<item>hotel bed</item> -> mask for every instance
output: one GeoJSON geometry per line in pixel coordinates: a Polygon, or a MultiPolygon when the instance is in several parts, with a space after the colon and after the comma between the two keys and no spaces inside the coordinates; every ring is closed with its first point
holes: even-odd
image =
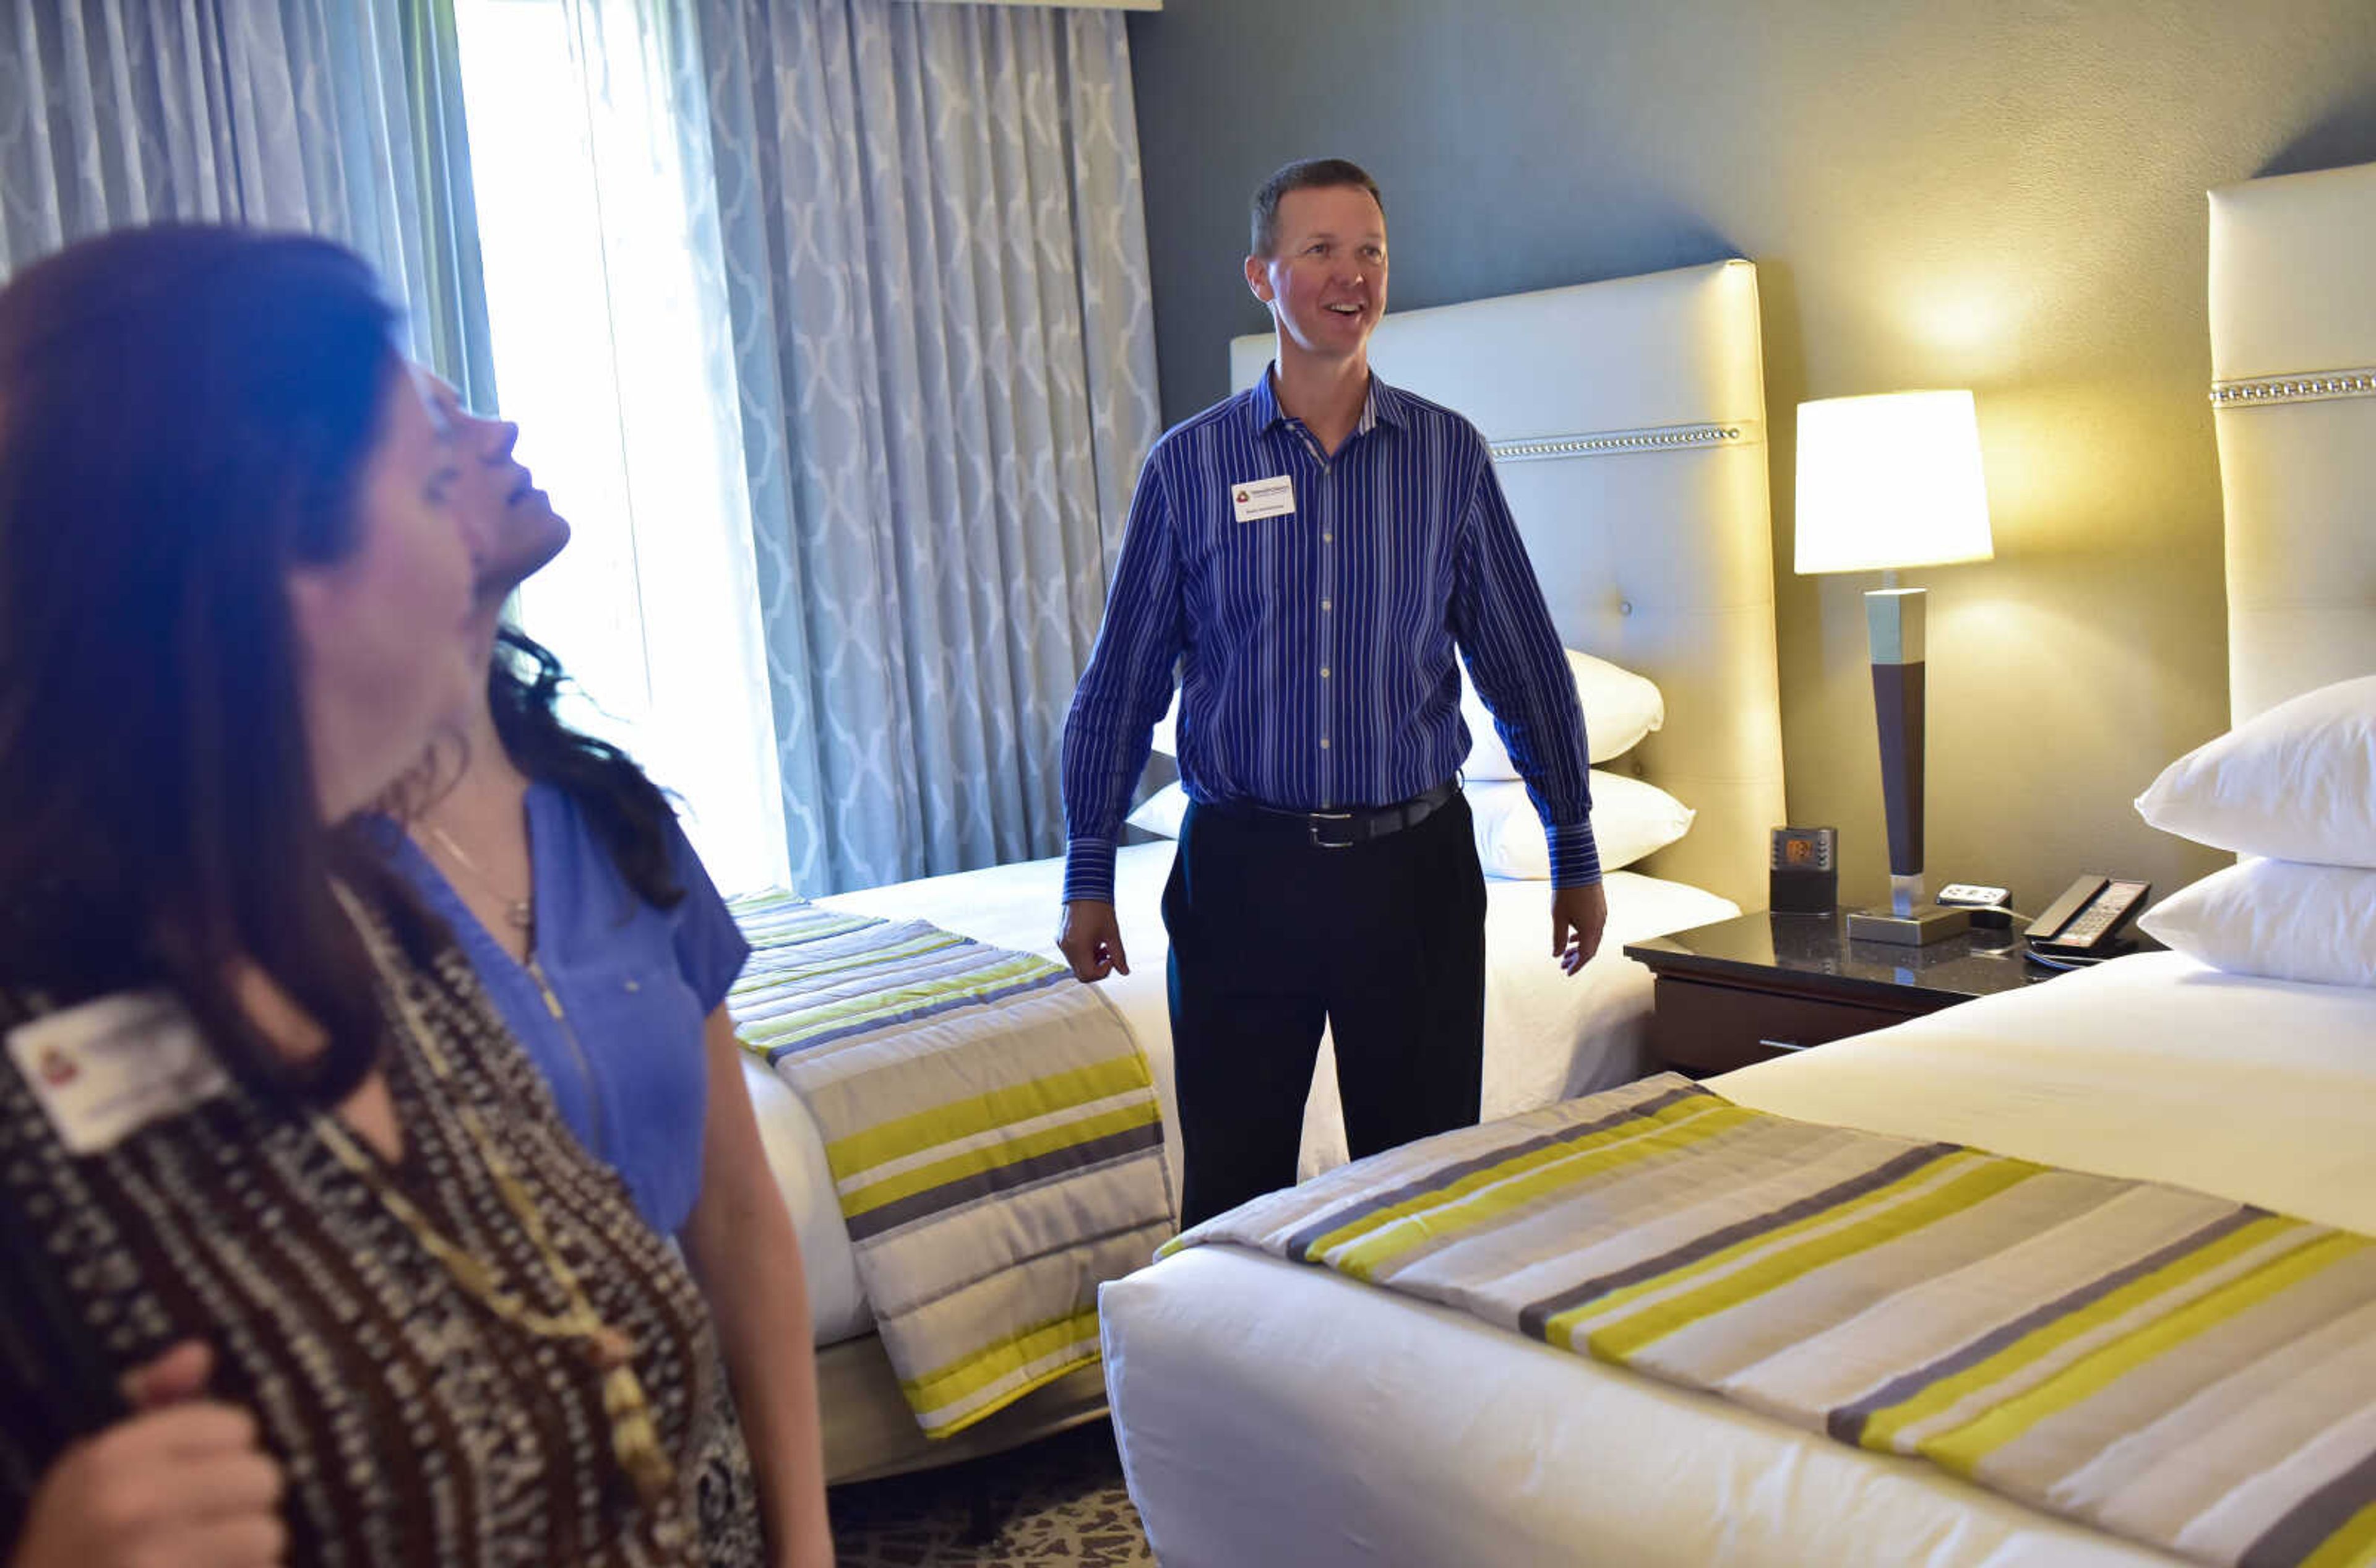
{"type": "MultiPolygon", "coordinates": [[[[1549,953],[1546,885],[1499,879],[1489,882],[1488,945],[1503,956],[1489,971],[1485,1115],[1500,1116],[1628,1081],[1650,1070],[1646,1040],[1651,976],[1619,952],[1626,942],[1728,918],[1739,908],[1702,889],[1626,871],[1608,877],[1611,916],[1602,952],[1586,974],[1570,980],[1549,953]]],[[[806,1174],[783,1183],[803,1244],[818,1342],[828,1345],[867,1333],[872,1324],[817,1136],[797,1096],[768,1070],[751,1061],[746,1073],[773,1162],[806,1174]]],[[[1063,864],[1045,860],[893,885],[822,900],[834,909],[879,917],[923,916],[943,928],[1001,947],[1051,956],[1063,864]]],[[[1164,931],[1158,908],[1173,853],[1170,843],[1126,846],[1117,857],[1116,896],[1134,972],[1101,982],[1105,992],[1148,1056],[1167,1121],[1172,1109],[1164,931]]],[[[1306,1175],[1343,1162],[1346,1152],[1332,1070],[1324,1059],[1309,1102],[1302,1163],[1306,1175]]],[[[1177,1192],[1178,1150],[1167,1145],[1167,1162],[1177,1192]]]]}
{"type": "MultiPolygon", "coordinates": [[[[1892,1568],[2169,1562],[2174,1559],[2024,1509],[1916,1460],[1878,1457],[1731,1405],[1528,1340],[1470,1317],[1236,1247],[1194,1247],[1105,1291],[1110,1386],[1133,1492],[1167,1568],[1302,1563],[1887,1564],[1892,1568]]],[[[2224,977],[2171,954],[2133,958],[1708,1081],[1735,1102],[1810,1121],[1962,1142],[2023,1158],[2216,1191],[2363,1231],[2376,1230],[2376,992],[2224,977]]]]}
{"type": "MultiPolygon", "coordinates": [[[[1626,941],[1718,920],[1763,901],[1765,830],[1783,817],[1761,344],[1754,268],[1734,262],[1391,316],[1378,328],[1372,355],[1381,375],[1461,410],[1485,431],[1562,640],[1655,681],[1665,702],[1665,726],[1604,766],[1669,790],[1695,814],[1685,837],[1609,879],[1611,916],[1601,956],[1573,981],[1562,977],[1549,952],[1546,883],[1493,881],[1489,885],[1486,1114],[1522,1110],[1630,1079],[1645,1071],[1650,977],[1619,952],[1626,941]]],[[[926,1444],[908,1415],[871,1319],[814,1123],[785,1084],[755,1062],[746,1063],[769,1155],[800,1229],[817,1328],[830,1474],[838,1481],[959,1458],[1088,1418],[1105,1406],[1097,1368],[1041,1389],[979,1426],[926,1444]]],[[[996,945],[1052,956],[1062,864],[1047,860],[873,889],[821,901],[854,914],[921,920],[996,945]]],[[[1117,897],[1134,971],[1100,987],[1146,1053],[1167,1113],[1171,1085],[1159,896],[1173,850],[1160,842],[1121,851],[1117,897]]],[[[1325,1054],[1308,1111],[1302,1165],[1307,1175],[1345,1158],[1333,1075],[1325,1054]]],[[[1268,339],[1233,344],[1231,374],[1241,387],[1264,370],[1268,339]]]]}
{"type": "MultiPolygon", "coordinates": [[[[2180,1559],[1965,1483],[1929,1463],[1854,1448],[1747,1409],[1489,1325],[1476,1317],[1238,1245],[1198,1245],[1105,1289],[1102,1300],[1110,1393],[1132,1492],[1167,1568],[1278,1563],[1978,1564],[2170,1562],[2180,1559]]],[[[2370,1234],[2376,1223],[2376,990],[2226,974],[2167,952],[2141,956],[1707,1081],[1737,1105],[1814,1123],[1960,1144],[2077,1170],[2168,1183],[2370,1234]]],[[[2376,670],[2376,551],[2364,513],[2376,448],[2376,298],[2354,261],[2376,229],[2376,166],[2243,184],[2213,196],[2212,305],[2216,416],[2228,509],[2232,701],[2239,723],[2297,693],[2376,670]]]]}

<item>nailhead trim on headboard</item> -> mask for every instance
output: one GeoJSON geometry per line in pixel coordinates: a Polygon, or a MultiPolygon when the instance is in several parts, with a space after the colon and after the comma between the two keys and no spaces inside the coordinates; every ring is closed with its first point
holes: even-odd
{"type": "Polygon", "coordinates": [[[2209,398],[2215,408],[2314,401],[2346,398],[2376,397],[2376,368],[2251,378],[2214,383],[2209,398]]]}
{"type": "Polygon", "coordinates": [[[1759,438],[1753,422],[1736,422],[1725,424],[1696,424],[1593,433],[1491,443],[1492,459],[1504,462],[1605,455],[1641,451],[1715,447],[1753,442],[1759,438]]]}

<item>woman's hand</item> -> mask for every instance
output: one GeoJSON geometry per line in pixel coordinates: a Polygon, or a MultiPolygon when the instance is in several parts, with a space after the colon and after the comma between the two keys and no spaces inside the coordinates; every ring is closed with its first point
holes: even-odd
{"type": "Polygon", "coordinates": [[[834,1568],[837,1559],[835,1544],[829,1525],[821,1513],[804,1521],[798,1539],[790,1545],[782,1558],[787,1568],[834,1568]]]}
{"type": "Polygon", "coordinates": [[[727,1009],[720,1004],[704,1026],[709,1090],[704,1135],[702,1192],[683,1232],[686,1258],[714,1313],[736,1407],[746,1434],[773,1568],[830,1568],[835,1557],[828,1520],[818,1390],[806,1287],[799,1241],[770,1168],[742,1074],[742,1051],[727,1009]]]}
{"type": "Polygon", "coordinates": [[[212,1372],[212,1352],[203,1342],[187,1340],[125,1378],[125,1391],[135,1414],[67,1449],[49,1468],[36,1492],[10,1562],[12,1568],[268,1568],[283,1562],[287,1535],[278,1509],[284,1485],[279,1465],[262,1450],[255,1419],[244,1408],[200,1397],[212,1372]]]}

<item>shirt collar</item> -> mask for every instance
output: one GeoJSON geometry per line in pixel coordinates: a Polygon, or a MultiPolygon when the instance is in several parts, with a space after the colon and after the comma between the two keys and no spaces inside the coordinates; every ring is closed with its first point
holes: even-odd
{"type": "MultiPolygon", "coordinates": [[[[1382,423],[1401,429],[1408,423],[1403,394],[1372,372],[1362,412],[1353,434],[1365,436],[1382,423]]],[[[1271,362],[1249,393],[1248,413],[1253,431],[1259,435],[1289,420],[1277,398],[1274,383],[1276,362],[1271,362]]]]}
{"type": "Polygon", "coordinates": [[[1248,394],[1248,416],[1253,433],[1259,435],[1284,422],[1287,417],[1277,399],[1274,384],[1276,366],[1275,362],[1267,365],[1248,394]]]}

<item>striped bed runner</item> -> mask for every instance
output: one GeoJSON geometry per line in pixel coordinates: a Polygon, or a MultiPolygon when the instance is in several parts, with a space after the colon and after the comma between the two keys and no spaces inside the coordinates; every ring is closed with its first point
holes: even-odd
{"type": "Polygon", "coordinates": [[[2077,1173],[1980,1152],[1798,1122],[1739,1107],[1684,1078],[1669,1075],[1394,1150],[1241,1207],[1166,1245],[1236,1242],[1461,1310],[1555,1346],[1725,1397],[1853,1446],[1920,1457],[2034,1507],[2208,1563],[2329,1568],[2376,1562],[2376,1247],[2369,1238],[2171,1187],[2077,1173]]]}
{"type": "Polygon", "coordinates": [[[917,921],[888,921],[837,913],[781,893],[734,899],[730,907],[754,951],[727,1002],[743,1042],[800,1096],[819,1126],[862,1284],[889,1358],[923,1431],[944,1437],[983,1419],[1038,1387],[1099,1359],[1097,1286],[1141,1266],[1174,1229],[1158,1106],[1146,1058],[1111,1004],[1057,964],[997,949],[917,921]]]}

